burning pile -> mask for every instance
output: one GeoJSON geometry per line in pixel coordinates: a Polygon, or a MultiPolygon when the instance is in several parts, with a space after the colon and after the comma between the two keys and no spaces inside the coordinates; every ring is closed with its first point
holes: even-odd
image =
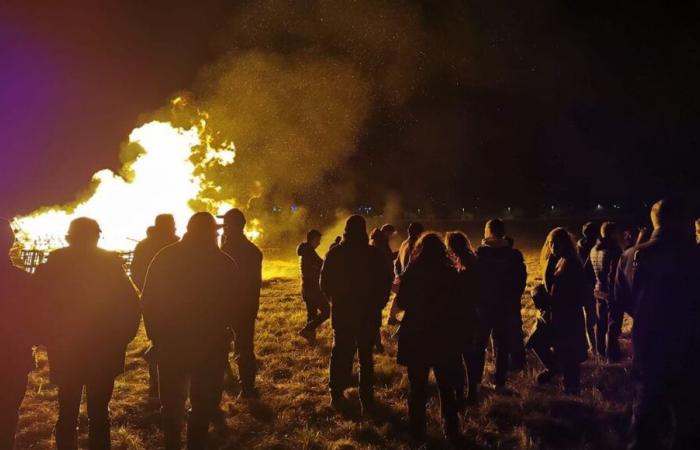
{"type": "MultiPolygon", "coordinates": [[[[14,218],[14,223],[19,232],[18,238],[25,248],[48,250],[64,245],[64,236],[70,221],[77,217],[84,216],[94,218],[100,223],[102,230],[101,247],[111,250],[128,251],[134,247],[136,241],[144,237],[146,229],[158,213],[173,213],[179,232],[183,231],[189,217],[197,210],[206,210],[215,214],[220,213],[236,205],[235,199],[215,199],[219,188],[206,180],[204,176],[206,169],[217,166],[224,171],[234,163],[236,154],[234,143],[224,143],[214,147],[212,136],[208,133],[206,120],[203,116],[198,123],[189,128],[178,128],[168,122],[152,121],[133,130],[129,137],[130,144],[139,150],[137,156],[122,167],[119,174],[106,169],[98,172],[93,176],[94,190],[88,199],[78,201],[74,204],[41,209],[27,216],[14,218]]],[[[262,231],[258,220],[250,220],[249,228],[246,232],[251,239],[259,238],[262,231]]]]}

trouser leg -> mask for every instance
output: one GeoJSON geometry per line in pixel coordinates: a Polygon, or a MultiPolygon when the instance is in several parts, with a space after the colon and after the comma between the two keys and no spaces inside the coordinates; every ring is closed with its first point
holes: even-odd
{"type": "Polygon", "coordinates": [[[596,333],[596,351],[599,355],[606,356],[606,337],[608,329],[608,324],[609,310],[607,301],[603,299],[598,299],[596,303],[597,310],[596,333]]]}
{"type": "Polygon", "coordinates": [[[489,330],[483,329],[475,331],[473,344],[468,350],[465,355],[465,359],[467,371],[469,390],[470,396],[476,394],[478,387],[482,382],[485,363],[485,357],[489,334],[489,330]]]}
{"type": "Polygon", "coordinates": [[[520,301],[513,305],[510,317],[510,322],[508,328],[509,343],[510,363],[510,368],[516,370],[520,370],[524,368],[526,364],[526,359],[523,330],[522,317],[520,301]]]}
{"type": "Polygon", "coordinates": [[[159,365],[159,381],[162,425],[166,450],[178,450],[182,448],[181,434],[183,426],[185,404],[187,397],[189,381],[189,374],[186,369],[170,361],[161,361],[159,365]]]}
{"type": "Polygon", "coordinates": [[[583,307],[585,315],[585,320],[586,332],[589,343],[589,348],[595,351],[596,347],[596,342],[595,327],[597,314],[596,311],[596,304],[595,299],[592,294],[585,297],[585,302],[583,307]]]}
{"type": "Polygon", "coordinates": [[[500,323],[493,329],[493,341],[495,361],[495,367],[494,382],[497,387],[504,386],[506,382],[509,363],[510,349],[509,343],[511,340],[505,323],[500,323]]]}
{"type": "Polygon", "coordinates": [[[620,306],[614,301],[608,304],[608,317],[607,340],[607,349],[606,347],[607,357],[613,361],[617,361],[620,357],[619,338],[621,334],[624,312],[620,306]]]}
{"type": "Polygon", "coordinates": [[[77,434],[78,418],[83,386],[81,382],[75,382],[73,383],[62,383],[58,385],[58,399],[59,407],[58,420],[56,424],[56,445],[58,450],[73,450],[77,449],[77,434]]]}
{"type": "Polygon", "coordinates": [[[467,372],[465,369],[465,361],[467,361],[469,357],[469,353],[465,352],[460,357],[458,363],[456,363],[453,369],[454,371],[454,392],[457,403],[458,410],[463,410],[466,406],[466,391],[468,378],[467,377],[467,372]]]}
{"type": "Polygon", "coordinates": [[[18,419],[18,412],[25,394],[27,383],[27,374],[22,371],[14,373],[10,370],[6,370],[0,377],[0,386],[3,386],[0,390],[0,449],[6,449],[10,450],[13,448],[18,419]]]}
{"type": "Polygon", "coordinates": [[[305,304],[307,315],[307,327],[317,317],[318,311],[315,299],[314,299],[308,289],[302,288],[302,298],[305,304]]]}
{"type": "Polygon", "coordinates": [[[360,374],[359,387],[360,397],[363,403],[371,403],[374,398],[374,369],[373,348],[375,331],[362,332],[357,338],[357,344],[360,367],[360,374]]]}
{"type": "Polygon", "coordinates": [[[330,305],[326,297],[322,292],[319,291],[313,294],[306,294],[305,302],[307,302],[307,318],[308,320],[305,328],[315,330],[330,317],[330,305]]]}
{"type": "Polygon", "coordinates": [[[654,382],[641,380],[636,384],[636,394],[633,409],[631,441],[628,448],[635,450],[649,450],[663,448],[660,427],[667,423],[669,408],[669,402],[666,393],[666,387],[654,382]]]}
{"type": "Polygon", "coordinates": [[[356,349],[356,342],[352,333],[347,330],[339,329],[334,329],[334,336],[333,347],[331,351],[329,374],[329,386],[332,395],[342,395],[345,389],[349,386],[352,375],[352,365],[354,356],[356,349]]]}
{"type": "Polygon", "coordinates": [[[567,362],[562,364],[563,381],[565,389],[574,392],[580,390],[580,364],[575,362],[567,362]]]}
{"type": "Polygon", "coordinates": [[[531,337],[528,343],[528,348],[532,349],[538,358],[547,370],[554,372],[558,370],[554,353],[551,347],[551,342],[546,335],[547,333],[536,330],[531,337]]]}
{"type": "Polygon", "coordinates": [[[244,392],[249,392],[255,390],[255,380],[257,369],[257,363],[254,348],[255,322],[255,318],[249,318],[243,321],[236,331],[235,345],[238,353],[238,360],[239,372],[242,388],[244,392]]]}
{"type": "Polygon", "coordinates": [[[409,424],[412,434],[420,436],[424,435],[426,430],[426,415],[427,393],[427,388],[429,372],[430,368],[426,365],[409,365],[407,368],[409,382],[410,386],[409,391],[408,407],[409,413],[409,424]]]}
{"type": "Polygon", "coordinates": [[[157,350],[155,347],[151,346],[146,352],[144,356],[148,365],[149,379],[149,396],[154,397],[158,397],[158,380],[157,357],[157,350]]]}
{"type": "Polygon", "coordinates": [[[223,358],[214,355],[205,362],[194,370],[191,378],[190,399],[192,410],[188,420],[187,439],[187,450],[204,450],[207,445],[209,426],[214,415],[217,411],[222,392],[224,371],[223,358]]]}
{"type": "Polygon", "coordinates": [[[114,385],[114,380],[111,376],[104,379],[91,382],[86,385],[87,408],[89,423],[89,446],[90,450],[107,450],[111,448],[110,431],[109,403],[112,397],[114,385]]]}
{"type": "Polygon", "coordinates": [[[444,430],[448,435],[459,431],[458,420],[458,412],[457,401],[454,388],[457,381],[454,376],[458,372],[456,360],[453,365],[437,365],[433,369],[438,387],[440,398],[440,404],[444,430]]]}

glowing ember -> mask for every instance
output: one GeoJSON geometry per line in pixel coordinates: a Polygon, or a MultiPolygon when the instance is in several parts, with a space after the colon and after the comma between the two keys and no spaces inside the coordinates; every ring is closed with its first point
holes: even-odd
{"type": "MultiPolygon", "coordinates": [[[[102,230],[101,247],[112,250],[130,250],[135,246],[135,242],[144,237],[146,228],[152,224],[155,216],[162,213],[169,213],[174,215],[179,232],[183,233],[188,219],[194,211],[189,207],[192,200],[202,200],[211,212],[221,214],[236,204],[234,200],[220,201],[198,198],[204,187],[212,187],[199,175],[204,167],[213,164],[227,166],[235,162],[235,148],[233,144],[225,144],[217,148],[211,146],[211,137],[205,133],[206,124],[203,119],[200,124],[189,129],[177,128],[166,122],[154,121],[133,130],[129,137],[130,142],[138,144],[143,150],[135,160],[122,169],[129,174],[127,179],[108,170],[102,170],[93,175],[93,181],[98,183],[96,190],[89,198],[73,207],[64,206],[40,210],[27,216],[14,218],[14,222],[19,231],[19,238],[26,248],[51,249],[65,245],[64,235],[71,220],[81,216],[93,217],[100,223],[102,230]],[[196,150],[205,152],[201,158],[191,158],[196,150]],[[202,161],[196,164],[193,159],[202,161]]],[[[261,237],[262,229],[258,220],[252,219],[246,232],[252,240],[261,237]]]]}

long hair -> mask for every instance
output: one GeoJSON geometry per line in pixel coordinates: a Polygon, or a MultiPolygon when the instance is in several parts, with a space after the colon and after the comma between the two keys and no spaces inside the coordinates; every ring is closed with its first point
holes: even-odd
{"type": "Polygon", "coordinates": [[[474,252],[470,241],[467,235],[460,231],[451,231],[446,234],[445,241],[449,255],[453,260],[455,267],[459,269],[465,269],[471,266],[475,262],[476,256],[474,252]]]}
{"type": "Polygon", "coordinates": [[[449,257],[445,246],[436,232],[426,232],[421,235],[416,243],[411,259],[411,265],[434,264],[439,265],[452,266],[452,262],[449,257]]]}
{"type": "Polygon", "coordinates": [[[552,249],[555,244],[559,246],[561,254],[559,256],[573,259],[580,262],[576,249],[576,244],[571,234],[564,227],[557,227],[549,232],[541,251],[540,261],[543,273],[546,271],[547,264],[550,257],[553,253],[552,249]]]}

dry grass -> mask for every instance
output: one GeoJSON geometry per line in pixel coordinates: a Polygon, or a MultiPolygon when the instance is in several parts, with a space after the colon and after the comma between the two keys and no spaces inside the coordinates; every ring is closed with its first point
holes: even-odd
{"type": "MultiPolygon", "coordinates": [[[[356,389],[348,392],[354,406],[344,415],[329,409],[327,390],[327,367],[332,339],[329,324],[321,328],[316,346],[310,346],[295,333],[303,326],[305,315],[296,280],[285,278],[266,280],[263,292],[256,345],[260,365],[259,384],[263,399],[249,403],[226,394],[223,405],[226,429],[212,429],[211,438],[215,448],[343,449],[378,448],[411,448],[415,446],[407,434],[405,425],[407,382],[405,371],[395,363],[395,343],[391,336],[392,328],[382,330],[387,353],[376,357],[377,395],[382,410],[375,420],[361,420],[356,389]]],[[[627,374],[628,361],[619,365],[609,365],[590,360],[583,367],[583,391],[580,397],[563,396],[557,386],[542,388],[535,386],[534,377],[540,367],[532,357],[527,371],[511,377],[512,396],[496,395],[485,385],[482,402],[468,412],[462,427],[470,448],[501,449],[553,448],[558,449],[622,448],[630,413],[629,408],[632,393],[627,374]]],[[[112,440],[116,449],[159,449],[161,441],[158,411],[147,399],[147,368],[141,356],[148,344],[142,332],[128,349],[127,372],[118,379],[111,407],[113,425],[112,440]]],[[[53,449],[52,431],[57,411],[55,387],[48,384],[45,353],[38,352],[38,369],[31,374],[30,384],[21,412],[17,449],[53,449]]],[[[426,448],[446,448],[448,443],[440,439],[439,414],[435,388],[429,404],[429,429],[432,437],[426,448]]],[[[526,328],[530,330],[537,315],[527,294],[523,301],[523,314],[526,328]]],[[[538,281],[534,274],[539,272],[535,251],[525,253],[530,274],[529,287],[538,281]]],[[[81,417],[81,443],[85,445],[87,422],[83,405],[81,417]]],[[[623,348],[629,348],[629,335],[623,335],[623,348]]],[[[485,380],[490,380],[493,365],[489,363],[485,380]]],[[[284,267],[277,263],[275,271],[284,267]]]]}

